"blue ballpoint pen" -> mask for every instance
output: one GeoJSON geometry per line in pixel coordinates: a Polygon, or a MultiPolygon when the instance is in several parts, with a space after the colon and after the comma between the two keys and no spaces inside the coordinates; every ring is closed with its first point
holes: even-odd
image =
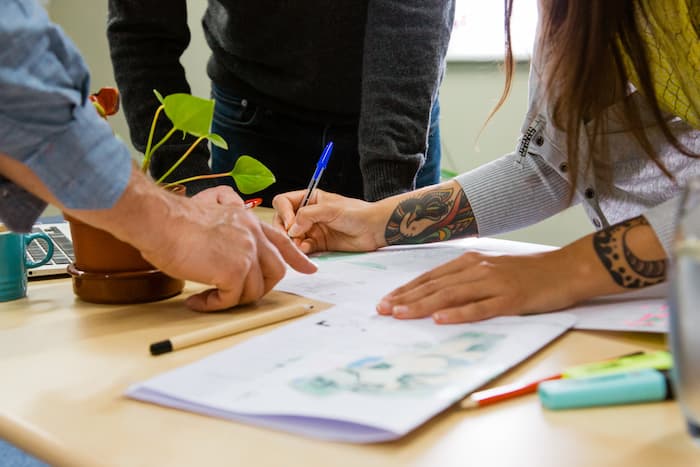
{"type": "Polygon", "coordinates": [[[329,142],[324,149],[320,157],[313,175],[308,186],[307,191],[300,206],[300,208],[308,205],[314,191],[317,187],[322,174],[326,167],[332,151],[333,149],[333,142],[329,142]]]}

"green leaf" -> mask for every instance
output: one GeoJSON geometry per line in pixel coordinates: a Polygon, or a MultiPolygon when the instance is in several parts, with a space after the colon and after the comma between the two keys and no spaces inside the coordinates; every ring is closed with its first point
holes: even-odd
{"type": "Polygon", "coordinates": [[[231,174],[240,192],[244,194],[251,194],[266,188],[276,181],[275,177],[269,169],[263,164],[257,160],[247,155],[242,155],[237,160],[231,174]]]}
{"type": "Polygon", "coordinates": [[[225,150],[228,149],[228,145],[226,141],[219,135],[214,133],[210,133],[212,134],[207,135],[207,139],[212,142],[212,144],[225,150]]]}
{"type": "Polygon", "coordinates": [[[205,99],[187,94],[178,93],[169,95],[163,100],[164,110],[167,116],[170,120],[175,128],[182,131],[198,137],[208,136],[209,134],[214,112],[214,101],[210,99],[205,99]]]}
{"type": "Polygon", "coordinates": [[[154,89],[153,91],[158,100],[162,105],[164,101],[164,100],[163,96],[156,90],[154,89]]]}

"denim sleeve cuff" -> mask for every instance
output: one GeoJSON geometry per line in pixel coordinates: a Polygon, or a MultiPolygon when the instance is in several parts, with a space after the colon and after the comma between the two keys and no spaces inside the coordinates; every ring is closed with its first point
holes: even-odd
{"type": "Polygon", "coordinates": [[[29,168],[35,173],[66,208],[75,209],[106,209],[112,207],[122,194],[129,181],[132,165],[128,149],[114,135],[111,128],[106,121],[98,117],[93,106],[89,102],[84,105],[74,107],[73,120],[61,131],[53,134],[38,147],[25,161],[29,168]]]}
{"type": "Polygon", "coordinates": [[[47,206],[47,203],[5,178],[0,176],[0,219],[11,231],[18,232],[30,232],[34,223],[39,217],[47,206]]]}

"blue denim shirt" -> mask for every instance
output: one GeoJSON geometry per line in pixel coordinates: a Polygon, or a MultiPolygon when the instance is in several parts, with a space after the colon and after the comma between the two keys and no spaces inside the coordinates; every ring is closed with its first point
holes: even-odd
{"type": "MultiPolygon", "coordinates": [[[[128,183],[132,164],[128,149],[116,138],[107,122],[99,116],[89,100],[89,75],[86,65],[74,45],[56,25],[50,22],[43,8],[34,0],[1,0],[0,6],[0,153],[8,155],[29,167],[43,182],[65,207],[75,209],[98,209],[109,208],[118,200],[128,183]]],[[[11,230],[28,231],[47,204],[0,175],[0,218],[11,230]]]]}

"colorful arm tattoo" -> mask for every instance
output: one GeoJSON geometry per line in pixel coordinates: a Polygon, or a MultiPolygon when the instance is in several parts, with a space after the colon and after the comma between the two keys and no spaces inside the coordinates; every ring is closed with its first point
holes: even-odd
{"type": "Polygon", "coordinates": [[[478,234],[478,228],[470,205],[465,194],[460,188],[437,189],[422,193],[415,198],[408,199],[400,203],[390,217],[385,230],[385,238],[388,245],[399,244],[413,244],[434,242],[447,240],[453,237],[468,236],[474,236],[478,234]]]}
{"type": "Polygon", "coordinates": [[[627,236],[633,229],[642,227],[649,228],[649,224],[644,217],[640,216],[617,224],[606,230],[598,232],[593,236],[593,246],[599,258],[615,282],[622,287],[632,289],[647,287],[664,281],[666,276],[666,259],[643,260],[634,253],[627,242],[627,236]]]}

